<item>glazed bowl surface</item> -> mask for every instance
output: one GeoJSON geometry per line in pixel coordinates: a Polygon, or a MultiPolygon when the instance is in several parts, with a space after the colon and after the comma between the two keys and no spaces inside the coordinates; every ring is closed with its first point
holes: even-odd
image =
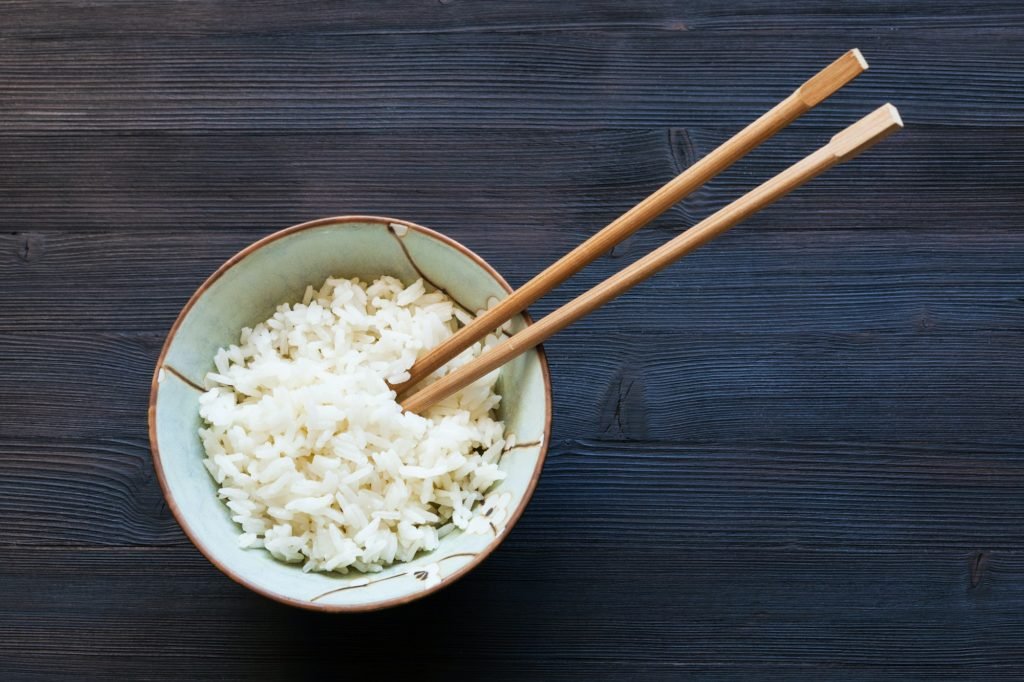
{"type": "MultiPolygon", "coordinates": [[[[412,222],[372,216],[346,216],[303,223],[270,235],[232,257],[202,284],[185,306],[168,335],[154,372],[149,407],[149,430],[155,468],[169,507],[192,542],[214,565],[237,582],[274,600],[309,609],[328,611],[372,610],[405,603],[440,589],[474,568],[500,544],[528,504],[540,474],[550,437],[551,395],[547,365],[541,348],[528,352],[504,367],[497,388],[502,397],[499,415],[516,442],[501,458],[501,467],[508,476],[487,493],[495,507],[486,531],[450,533],[435,550],[372,574],[304,573],[299,565],[282,563],[262,549],[241,549],[237,540],[240,530],[217,495],[217,487],[203,465],[198,398],[217,349],[237,342],[241,329],[267,319],[280,303],[300,301],[307,285],[318,286],[329,277],[358,277],[367,282],[387,273],[408,284],[421,277],[473,312],[485,308],[492,297],[503,298],[512,290],[502,277],[481,258],[453,240],[412,222]]],[[[530,322],[522,314],[513,319],[513,333],[530,322]]]]}

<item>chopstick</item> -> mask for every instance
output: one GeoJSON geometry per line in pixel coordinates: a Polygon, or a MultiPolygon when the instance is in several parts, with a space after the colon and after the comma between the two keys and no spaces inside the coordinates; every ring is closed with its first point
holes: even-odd
{"type": "Polygon", "coordinates": [[[474,359],[400,402],[405,411],[421,412],[542,342],[555,333],[606,303],[667,266],[838,163],[847,161],[903,126],[896,107],[886,104],[832,137],[830,142],[805,158],[565,305],[474,359]]]}
{"type": "Polygon", "coordinates": [[[504,299],[417,360],[409,370],[410,379],[391,386],[401,395],[417,383],[539,299],[601,255],[653,220],[766,140],[834,93],[869,67],[859,50],[853,49],[836,60],[759,118],[624,214],[571,251],[504,299]]]}

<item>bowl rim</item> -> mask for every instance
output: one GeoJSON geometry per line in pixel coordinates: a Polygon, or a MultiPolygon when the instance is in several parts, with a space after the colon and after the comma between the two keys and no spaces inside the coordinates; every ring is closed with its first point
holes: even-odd
{"type": "MultiPolygon", "coordinates": [[[[148,432],[154,468],[164,498],[175,519],[191,542],[209,562],[237,583],[263,596],[282,603],[312,611],[337,613],[375,611],[412,602],[432,594],[457,581],[487,558],[508,536],[532,498],[543,467],[550,442],[552,414],[552,395],[550,375],[545,352],[541,345],[535,346],[540,362],[546,398],[544,430],[537,461],[521,500],[510,516],[503,532],[495,537],[464,566],[431,587],[390,599],[354,605],[319,603],[296,599],[266,588],[244,578],[218,559],[197,537],[169,489],[165,480],[156,429],[156,412],[160,375],[167,354],[184,319],[213,283],[251,254],[268,244],[300,232],[329,225],[357,223],[380,223],[389,229],[392,224],[401,225],[448,245],[477,263],[510,294],[513,290],[506,280],[483,258],[456,240],[432,229],[404,220],[372,215],[347,215],[307,221],[272,233],[252,243],[227,260],[197,288],[179,313],[168,333],[156,363],[151,382],[148,412],[148,432]]],[[[527,326],[533,322],[527,311],[520,312],[527,326]]]]}

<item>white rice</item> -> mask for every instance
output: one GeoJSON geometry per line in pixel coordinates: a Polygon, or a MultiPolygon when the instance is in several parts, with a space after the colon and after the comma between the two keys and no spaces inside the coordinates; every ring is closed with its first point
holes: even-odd
{"type": "MultiPolygon", "coordinates": [[[[373,572],[437,547],[440,538],[455,528],[468,529],[484,493],[505,475],[497,465],[505,445],[504,424],[491,415],[501,398],[494,392],[497,370],[420,415],[403,413],[385,381],[402,382],[417,356],[446,338],[471,317],[442,292],[429,292],[421,279],[407,287],[394,277],[382,277],[369,285],[355,279],[328,279],[318,291],[309,286],[301,303],[281,305],[269,320],[242,331],[239,344],[218,350],[200,402],[200,414],[207,426],[199,431],[208,457],[204,462],[241,531],[239,545],[249,548],[263,547],[278,560],[303,563],[303,570],[373,572]]],[[[505,337],[492,334],[437,372],[437,377],[469,361],[505,337]]]]}

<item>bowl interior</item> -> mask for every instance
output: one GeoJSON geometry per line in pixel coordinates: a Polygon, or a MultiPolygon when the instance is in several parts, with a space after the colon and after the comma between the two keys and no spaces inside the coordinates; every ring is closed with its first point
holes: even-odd
{"type": "MultiPolygon", "coordinates": [[[[280,303],[300,300],[307,285],[317,286],[330,276],[359,277],[368,282],[386,273],[410,283],[421,276],[472,311],[484,308],[491,297],[504,298],[508,285],[481,260],[459,244],[413,224],[389,219],[360,217],[320,220],[274,234],[227,262],[193,297],[170,334],[157,369],[150,409],[151,435],[155,463],[171,509],[198,548],[229,576],[265,595],[300,606],[330,610],[359,610],[401,603],[436,589],[467,571],[499,543],[532,494],[546,447],[551,402],[543,354],[532,350],[504,367],[498,386],[502,399],[501,415],[517,444],[502,456],[501,466],[508,474],[491,492],[499,506],[495,522],[471,532],[455,532],[443,539],[438,549],[374,574],[303,573],[299,566],[280,563],[263,550],[241,549],[237,544],[239,529],[216,494],[216,485],[201,463],[204,455],[199,436],[198,398],[205,374],[212,369],[216,349],[237,342],[240,330],[268,318],[280,303]]],[[[516,332],[526,324],[521,315],[512,322],[516,332]]]]}

